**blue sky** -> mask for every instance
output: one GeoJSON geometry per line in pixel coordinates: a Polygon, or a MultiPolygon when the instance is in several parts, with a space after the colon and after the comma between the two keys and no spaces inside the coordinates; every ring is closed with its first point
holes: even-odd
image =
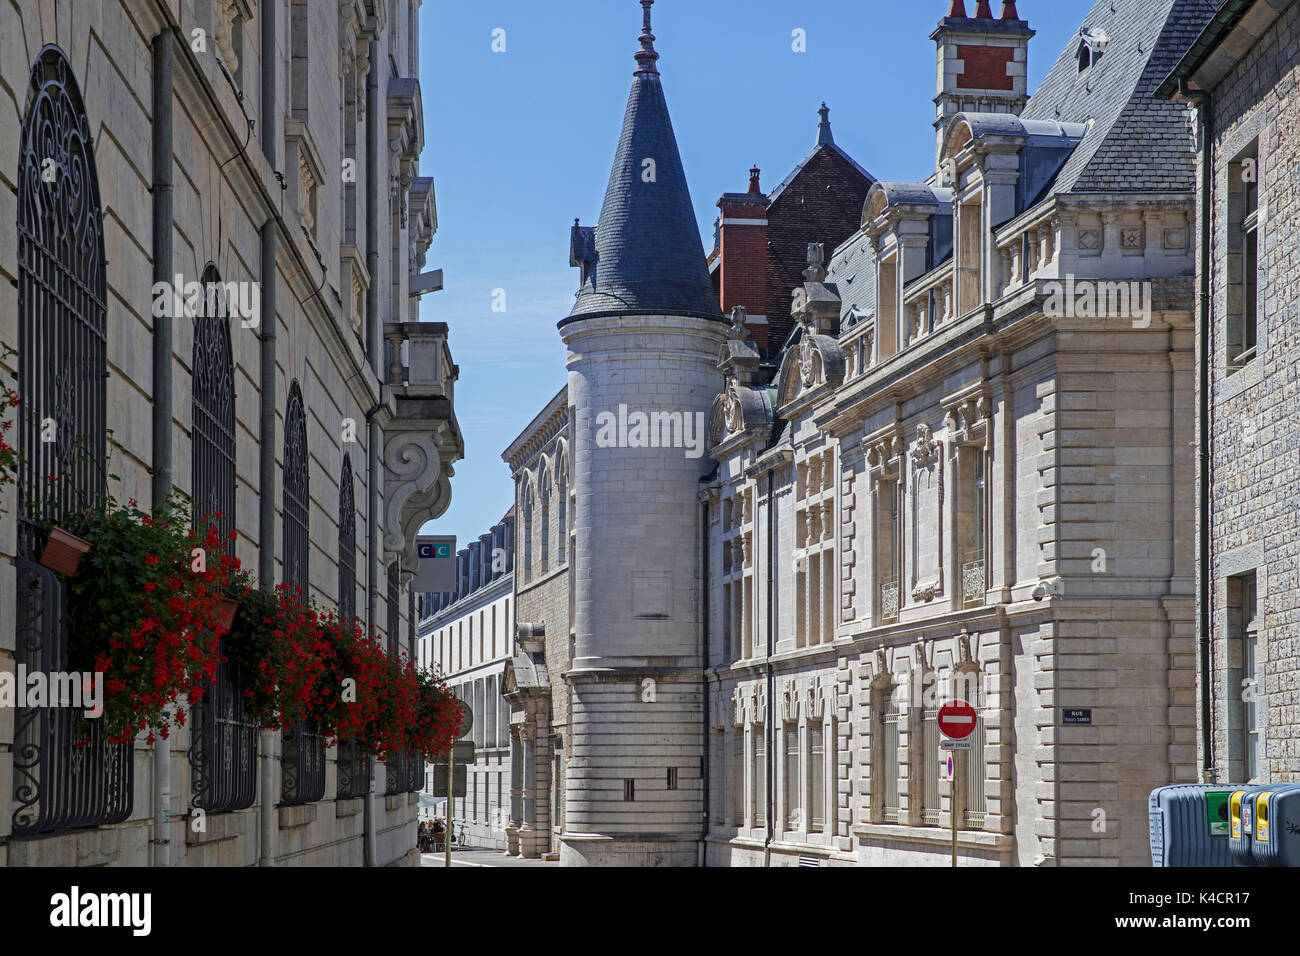
{"type": "MultiPolygon", "coordinates": [[[[426,141],[419,171],[434,176],[439,225],[425,268],[444,268],[445,289],[423,297],[421,319],[449,323],[451,350],[460,370],[455,402],[467,457],[456,465],[451,509],[426,532],[456,535],[460,545],[486,531],[512,505],[513,487],[500,454],[566,381],[565,353],[555,325],[572,308],[578,273],[568,266],[569,229],[576,216],[586,225],[597,221],[631,83],[642,11],[636,0],[425,0],[421,9],[421,77],[426,141]],[[504,290],[505,312],[493,312],[495,290],[504,290]],[[505,53],[492,50],[497,29],[504,31],[505,53]]],[[[721,192],[745,190],[751,164],[761,167],[764,190],[773,188],[815,143],[818,106],[826,100],[836,142],[878,179],[915,181],[932,170],[936,51],[930,36],[949,0],[659,0],[653,10],[659,65],[706,251],[712,246],[712,224],[721,192]],[[806,53],[792,50],[794,30],[805,32],[806,53]]],[[[1092,6],[1091,0],[1018,0],[1018,12],[1036,31],[1029,57],[1030,91],[1035,88],[1092,6]]]]}

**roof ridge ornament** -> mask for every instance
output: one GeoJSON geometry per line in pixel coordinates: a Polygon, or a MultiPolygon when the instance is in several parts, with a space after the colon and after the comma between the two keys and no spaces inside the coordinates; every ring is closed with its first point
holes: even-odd
{"type": "Polygon", "coordinates": [[[655,0],[640,0],[643,10],[643,25],[642,32],[638,39],[641,44],[641,48],[635,55],[638,65],[634,75],[646,74],[651,75],[659,75],[656,64],[659,57],[653,46],[654,36],[651,25],[651,9],[655,0]]]}
{"type": "Polygon", "coordinates": [[[818,132],[817,146],[834,145],[834,141],[829,120],[829,109],[824,100],[819,110],[820,120],[818,132]]]}

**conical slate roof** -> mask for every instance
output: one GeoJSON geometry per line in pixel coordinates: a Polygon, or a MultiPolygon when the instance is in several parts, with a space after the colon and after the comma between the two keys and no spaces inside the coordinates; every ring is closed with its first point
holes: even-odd
{"type": "Polygon", "coordinates": [[[707,270],[705,256],[658,70],[650,25],[650,0],[642,0],[645,13],[638,62],[614,162],[595,235],[595,261],[587,265],[585,279],[569,318],[611,314],[645,313],[704,316],[724,321],[707,270]]]}

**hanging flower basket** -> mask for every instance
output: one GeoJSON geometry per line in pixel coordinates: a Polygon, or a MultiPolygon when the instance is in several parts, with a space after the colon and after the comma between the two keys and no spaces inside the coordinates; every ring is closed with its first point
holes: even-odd
{"type": "Polygon", "coordinates": [[[218,623],[221,628],[228,632],[232,626],[240,605],[238,601],[230,598],[221,598],[218,602],[216,610],[218,623]]]}
{"type": "Polygon", "coordinates": [[[55,527],[51,531],[40,559],[42,565],[69,578],[76,573],[84,555],[90,551],[91,543],[59,527],[55,527]]]}

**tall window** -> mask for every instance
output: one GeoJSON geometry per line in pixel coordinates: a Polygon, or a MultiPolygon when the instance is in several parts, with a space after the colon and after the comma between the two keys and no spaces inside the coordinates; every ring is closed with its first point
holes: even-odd
{"type": "MultiPolygon", "coordinates": [[[[303,592],[305,598],[309,585],[309,475],[306,421],[302,394],[298,381],[294,380],[290,385],[285,418],[285,438],[283,460],[283,580],[303,592]]],[[[282,802],[288,805],[319,801],[325,793],[325,739],[306,721],[282,732],[282,802]]]]}
{"type": "Polygon", "coordinates": [[[813,722],[808,725],[808,774],[809,778],[808,791],[808,815],[810,832],[820,832],[824,829],[825,807],[825,775],[824,728],[822,722],[813,722]]]}
{"type": "Polygon", "coordinates": [[[1235,637],[1239,644],[1241,659],[1240,697],[1242,702],[1241,749],[1244,778],[1248,781],[1258,779],[1260,775],[1261,735],[1259,713],[1263,688],[1258,678],[1257,666],[1259,627],[1257,612],[1257,580],[1255,572],[1234,578],[1231,583],[1237,594],[1230,594],[1230,605],[1239,600],[1239,612],[1229,615],[1235,626],[1235,637]]]}
{"type": "Polygon", "coordinates": [[[523,503],[522,507],[523,517],[523,580],[526,584],[531,578],[533,565],[533,497],[531,484],[525,474],[523,481],[523,503]]]}
{"type": "Polygon", "coordinates": [[[976,721],[975,728],[971,733],[972,749],[963,755],[966,769],[964,823],[968,829],[983,829],[985,824],[987,801],[985,793],[985,781],[987,774],[987,765],[985,755],[985,721],[981,719],[976,721]]]}
{"type": "MultiPolygon", "coordinates": [[[[105,493],[106,423],[106,285],[102,214],[91,133],[72,67],[57,47],[47,46],[38,54],[28,82],[17,166],[17,386],[23,400],[17,423],[19,443],[27,455],[17,474],[16,665],[32,673],[67,669],[66,598],[62,578],[37,562],[45,541],[39,525],[28,516],[28,508],[68,510],[99,505],[105,493]],[[40,441],[47,420],[55,423],[54,441],[40,441]]],[[[131,815],[133,786],[132,745],[106,746],[92,721],[90,747],[73,749],[72,708],[18,707],[13,718],[13,834],[18,836],[74,827],[121,822],[131,815]]]]}
{"type": "MultiPolygon", "coordinates": [[[[340,478],[339,501],[338,608],[341,621],[350,622],[356,618],[356,577],[355,566],[356,544],[356,522],[353,473],[349,455],[345,454],[340,478]]],[[[371,756],[353,740],[340,740],[337,747],[337,765],[338,799],[345,799],[363,796],[369,791],[371,776],[371,756]]]]}
{"type": "Polygon", "coordinates": [[[355,569],[356,547],[356,512],[354,494],[354,478],[349,456],[345,454],[340,478],[339,505],[338,605],[340,619],[349,623],[356,617],[356,573],[355,569]]]}
{"type": "Polygon", "coordinates": [[[543,575],[549,570],[550,538],[551,480],[543,474],[539,506],[540,516],[540,570],[543,575]]]}
{"type": "Polygon", "coordinates": [[[566,561],[567,547],[567,501],[568,497],[567,482],[567,467],[562,461],[556,472],[557,526],[557,563],[562,564],[566,561]]]}
{"type": "Polygon", "coordinates": [[[879,624],[897,620],[900,604],[901,558],[900,519],[902,484],[899,480],[889,481],[881,480],[877,496],[877,510],[875,552],[877,575],[879,583],[879,624]]]}
{"type": "MultiPolygon", "coordinates": [[[[209,262],[202,275],[204,289],[215,294],[205,295],[194,319],[192,361],[192,415],[191,456],[193,509],[196,526],[205,521],[215,524],[226,543],[235,524],[236,463],[234,375],[228,319],[221,280],[215,265],[209,262]]],[[[210,813],[251,807],[256,789],[256,728],[245,719],[242,677],[237,667],[225,660],[223,636],[222,655],[214,681],[202,700],[193,706],[193,731],[190,751],[192,804],[210,813]]]]}
{"type": "Polygon", "coordinates": [[[959,515],[959,529],[962,539],[960,546],[962,600],[964,604],[984,604],[986,594],[985,529],[985,471],[984,450],[976,444],[962,450],[959,462],[963,500],[959,515]]]}
{"type": "Polygon", "coordinates": [[[283,463],[283,577],[285,582],[301,590],[305,597],[309,583],[309,472],[306,421],[302,394],[298,381],[294,380],[290,386],[285,418],[285,437],[283,463]]]}
{"type": "Polygon", "coordinates": [[[1227,352],[1229,374],[1249,363],[1256,356],[1258,313],[1259,189],[1261,172],[1258,161],[1258,141],[1254,141],[1229,165],[1228,184],[1228,267],[1226,271],[1228,287],[1227,352]]]}
{"type": "Polygon", "coordinates": [[[739,827],[743,826],[745,821],[745,736],[743,728],[732,728],[732,750],[730,771],[731,807],[732,825],[739,827]]]}
{"type": "Polygon", "coordinates": [[[938,755],[939,731],[937,717],[938,709],[924,709],[922,723],[922,748],[920,773],[911,775],[915,781],[919,779],[921,790],[921,824],[931,826],[938,826],[940,819],[940,806],[938,780],[938,755]]]}
{"type": "Polygon", "coordinates": [[[896,823],[899,818],[899,763],[898,758],[899,738],[899,706],[892,687],[880,693],[880,710],[881,740],[879,749],[880,789],[883,810],[882,819],[888,823],[896,823]]]}
{"type": "Polygon", "coordinates": [[[753,757],[751,816],[754,826],[766,826],[766,741],[763,724],[755,724],[752,728],[753,745],[752,749],[753,757]]]}
{"type": "Polygon", "coordinates": [[[387,575],[387,643],[388,652],[391,657],[396,658],[400,652],[400,563],[395,560],[388,566],[387,575]]]}
{"type": "Polygon", "coordinates": [[[799,729],[797,723],[790,723],[785,726],[782,734],[784,746],[784,776],[785,830],[798,830],[802,828],[799,738],[799,729]]]}

